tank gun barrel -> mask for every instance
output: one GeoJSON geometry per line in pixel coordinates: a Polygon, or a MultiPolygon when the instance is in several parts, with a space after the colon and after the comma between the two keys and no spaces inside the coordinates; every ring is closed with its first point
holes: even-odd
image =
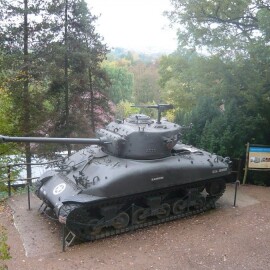
{"type": "Polygon", "coordinates": [[[130,107],[145,108],[153,108],[158,110],[158,116],[157,123],[160,124],[161,118],[161,113],[167,110],[173,109],[174,108],[172,104],[157,104],[155,105],[133,105],[130,107]]]}
{"type": "Polygon", "coordinates": [[[90,144],[103,145],[111,143],[109,142],[104,138],[69,138],[43,137],[12,137],[0,135],[0,143],[11,142],[19,142],[38,143],[50,143],[69,144],[90,144]]]}

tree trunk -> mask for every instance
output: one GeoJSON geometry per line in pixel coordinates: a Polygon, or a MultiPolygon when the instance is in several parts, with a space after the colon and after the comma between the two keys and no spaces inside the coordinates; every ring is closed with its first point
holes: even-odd
{"type": "MultiPolygon", "coordinates": [[[[65,137],[69,137],[69,112],[69,91],[68,72],[68,36],[67,38],[68,32],[68,0],[65,0],[65,22],[64,39],[65,47],[64,66],[64,72],[65,92],[65,137]]],[[[71,149],[70,144],[67,144],[68,157],[69,156],[71,155],[71,149]]]]}
{"type": "MultiPolygon", "coordinates": [[[[28,0],[24,0],[24,46],[23,51],[24,55],[23,76],[24,80],[23,85],[23,107],[24,111],[23,116],[23,131],[25,136],[29,136],[30,130],[30,110],[29,106],[30,102],[29,89],[29,63],[28,42],[29,33],[28,30],[28,0]]],[[[32,181],[31,179],[32,175],[31,168],[31,156],[30,145],[28,142],[25,146],[25,150],[27,167],[27,175],[28,183],[32,185],[32,181]]]]}
{"type": "Polygon", "coordinates": [[[92,131],[95,133],[95,125],[94,108],[94,95],[93,86],[92,75],[90,67],[88,69],[89,88],[90,92],[90,115],[92,131]]]}

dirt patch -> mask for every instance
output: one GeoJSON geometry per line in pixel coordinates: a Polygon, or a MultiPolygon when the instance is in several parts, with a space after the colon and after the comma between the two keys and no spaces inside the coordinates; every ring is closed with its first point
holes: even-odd
{"type": "Polygon", "coordinates": [[[226,192],[217,205],[217,209],[195,216],[155,226],[129,233],[93,242],[80,244],[69,248],[63,254],[61,246],[61,228],[57,223],[39,214],[37,210],[40,203],[35,197],[31,197],[31,211],[27,211],[27,198],[23,196],[14,197],[8,201],[11,207],[6,207],[0,214],[0,223],[7,228],[8,238],[12,259],[5,262],[9,269],[66,269],[137,269],[270,269],[270,253],[269,249],[270,237],[270,188],[251,186],[241,186],[238,191],[237,207],[233,209],[234,189],[233,185],[228,185],[226,192]]]}

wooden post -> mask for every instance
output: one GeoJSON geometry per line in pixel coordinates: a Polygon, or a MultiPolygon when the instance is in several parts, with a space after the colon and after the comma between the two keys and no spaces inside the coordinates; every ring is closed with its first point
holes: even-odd
{"type": "Polygon", "coordinates": [[[246,153],[246,158],[245,167],[245,171],[243,180],[243,184],[247,183],[246,182],[247,175],[248,169],[249,155],[249,148],[250,144],[248,143],[247,142],[246,153]]]}

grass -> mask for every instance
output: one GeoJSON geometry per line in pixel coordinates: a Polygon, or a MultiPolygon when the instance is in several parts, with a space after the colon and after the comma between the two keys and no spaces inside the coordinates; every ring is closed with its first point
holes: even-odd
{"type": "Polygon", "coordinates": [[[11,258],[9,250],[10,248],[8,244],[7,243],[7,236],[6,229],[2,226],[0,224],[0,270],[7,270],[8,268],[4,263],[3,265],[2,261],[7,260],[11,258]]]}
{"type": "MultiPolygon", "coordinates": [[[[0,223],[0,270],[7,270],[8,268],[4,263],[4,261],[10,259],[11,257],[10,252],[10,248],[8,244],[7,243],[7,233],[6,228],[2,225],[0,223]]],[[[5,202],[0,202],[0,213],[5,211],[5,206],[6,208],[5,202]]]]}
{"type": "MultiPolygon", "coordinates": [[[[8,188],[7,187],[2,185],[2,187],[0,184],[0,202],[3,201],[5,201],[9,196],[8,192],[8,188]]],[[[11,196],[21,194],[27,193],[27,186],[23,187],[15,188],[11,188],[11,196]]],[[[33,192],[34,190],[34,186],[30,186],[30,192],[33,192]]]]}

